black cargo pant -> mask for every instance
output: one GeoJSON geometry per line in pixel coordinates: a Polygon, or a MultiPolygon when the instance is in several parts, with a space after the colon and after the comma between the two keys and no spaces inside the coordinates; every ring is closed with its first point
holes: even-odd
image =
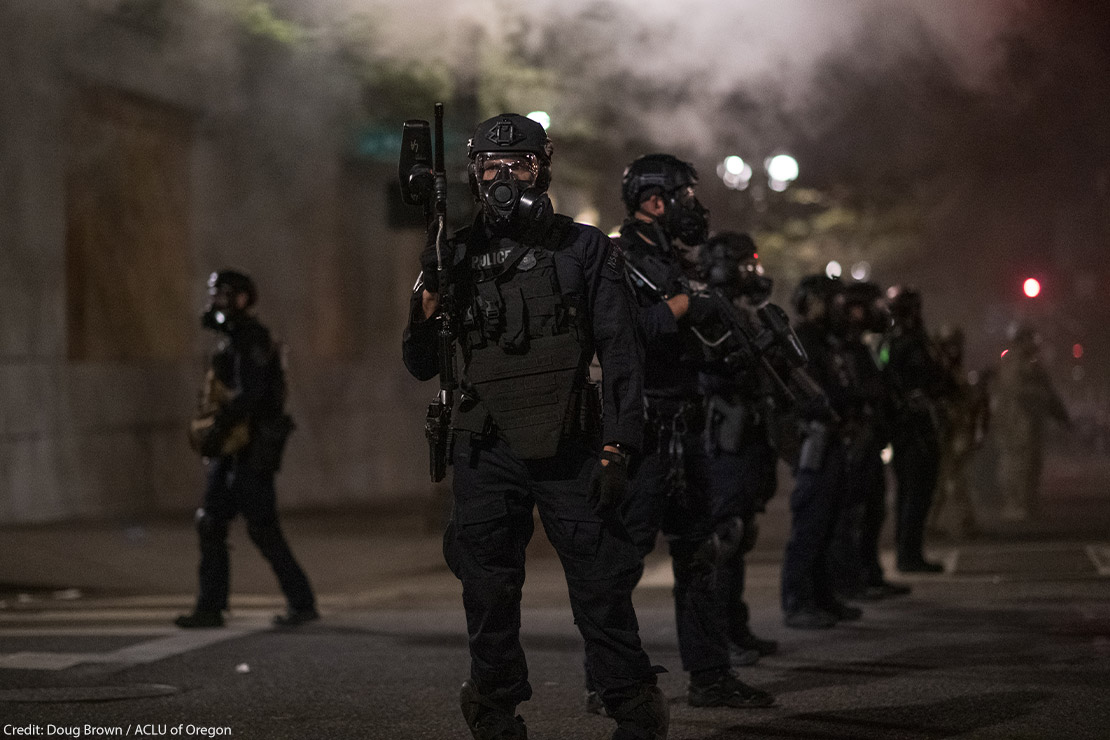
{"type": "Polygon", "coordinates": [[[896,509],[895,530],[898,567],[912,567],[923,562],[924,531],[939,473],[939,445],[937,435],[931,421],[926,415],[907,415],[895,426],[892,440],[894,469],[896,481],[895,505],[896,509]]]}
{"type": "Polygon", "coordinates": [[[878,549],[882,525],[885,517],[885,480],[880,448],[873,444],[852,451],[851,459],[845,460],[844,497],[836,522],[828,561],[830,579],[836,594],[849,599],[857,597],[866,586],[881,583],[883,578],[878,549]]]}
{"type": "Polygon", "coordinates": [[[197,513],[196,523],[200,545],[199,588],[196,610],[213,612],[228,609],[230,567],[227,540],[228,524],[240,512],[246,521],[250,538],[270,564],[290,607],[299,610],[314,609],[315,600],[309,581],[290,550],[279,525],[273,473],[259,472],[232,456],[210,460],[203,506],[197,513]]]}
{"type": "Polygon", "coordinates": [[[716,512],[730,511],[735,487],[711,486],[709,464],[700,429],[690,429],[683,436],[682,470],[685,484],[683,490],[676,490],[669,437],[664,433],[659,440],[658,449],[646,455],[637,468],[621,515],[641,554],[650,552],[660,531],[666,536],[674,575],[673,593],[678,641],[683,670],[690,672],[728,670],[730,663],[727,630],[727,608],[722,599],[718,563],[705,556],[704,546],[719,523],[716,512]],[[709,497],[717,493],[729,499],[715,506],[709,497]]]}
{"type": "Polygon", "coordinates": [[[606,707],[612,711],[657,680],[641,643],[631,596],[641,571],[640,558],[622,525],[615,518],[605,521],[595,513],[586,499],[589,479],[597,458],[596,453],[576,443],[565,443],[555,458],[521,461],[503,440],[458,432],[454,447],[454,512],[444,536],[444,555],[449,566],[462,583],[471,657],[471,677],[480,693],[509,711],[531,696],[526,660],[519,640],[521,591],[525,578],[525,549],[534,531],[533,508],[537,508],[547,536],[558,554],[565,573],[574,620],[584,638],[587,670],[606,707]]]}
{"type": "Polygon", "coordinates": [[[745,556],[756,544],[757,528],[756,513],[763,510],[763,504],[773,496],[777,481],[777,453],[767,440],[765,427],[757,427],[745,434],[744,443],[738,452],[721,451],[709,458],[710,501],[718,507],[714,517],[720,522],[729,517],[740,516],[743,522],[742,544],[719,564],[718,586],[720,597],[726,611],[727,634],[730,640],[738,643],[750,636],[750,610],[744,598],[746,569],[745,556]]]}
{"type": "Polygon", "coordinates": [[[785,549],[782,570],[781,598],[783,611],[788,614],[796,611],[825,608],[837,602],[829,576],[829,551],[833,538],[834,528],[845,500],[845,452],[842,444],[833,438],[829,443],[824,455],[816,468],[797,470],[790,505],[792,517],[789,538],[785,549]]]}

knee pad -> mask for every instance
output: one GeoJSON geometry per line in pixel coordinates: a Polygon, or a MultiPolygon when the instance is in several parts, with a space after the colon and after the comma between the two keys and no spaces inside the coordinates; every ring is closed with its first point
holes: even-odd
{"type": "Polygon", "coordinates": [[[718,525],[694,552],[691,561],[691,565],[698,568],[702,567],[715,568],[730,560],[742,551],[746,529],[744,520],[740,517],[732,517],[718,525]]]}

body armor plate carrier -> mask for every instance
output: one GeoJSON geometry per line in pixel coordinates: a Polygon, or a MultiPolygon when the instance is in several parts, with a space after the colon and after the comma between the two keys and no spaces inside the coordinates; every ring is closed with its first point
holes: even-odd
{"type": "Polygon", "coordinates": [[[471,301],[463,322],[463,349],[467,358],[465,383],[454,418],[458,420],[457,428],[476,431],[474,421],[485,427],[491,419],[496,431],[521,459],[538,459],[554,456],[565,433],[577,426],[582,387],[588,371],[588,327],[575,297],[561,294],[554,257],[569,236],[570,218],[558,217],[541,246],[522,244],[511,248],[499,269],[472,271],[471,301]]]}

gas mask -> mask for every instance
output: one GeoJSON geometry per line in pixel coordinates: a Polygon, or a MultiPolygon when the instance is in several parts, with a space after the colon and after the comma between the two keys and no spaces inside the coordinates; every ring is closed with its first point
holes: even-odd
{"type": "Polygon", "coordinates": [[[474,169],[478,185],[479,198],[486,221],[494,230],[520,233],[547,222],[553,211],[549,196],[535,184],[539,168],[536,156],[530,153],[492,154],[479,153],[475,158],[474,169]]]}
{"type": "Polygon", "coordinates": [[[520,233],[547,221],[553,210],[550,199],[547,194],[533,187],[515,180],[497,180],[492,182],[484,183],[480,186],[482,208],[487,223],[496,230],[503,230],[520,233]]]}
{"type": "Polygon", "coordinates": [[[210,303],[201,316],[201,326],[205,329],[226,333],[230,333],[229,310],[218,308],[210,303]]]}
{"type": "Polygon", "coordinates": [[[253,284],[244,274],[226,270],[211,275],[208,281],[210,300],[201,317],[201,326],[206,329],[228,334],[232,332],[237,321],[246,311],[238,306],[239,295],[246,294],[248,306],[253,302],[254,289],[253,284]]]}
{"type": "Polygon", "coordinates": [[[756,306],[761,305],[769,300],[773,287],[773,280],[765,275],[761,264],[752,260],[747,260],[740,263],[739,270],[740,293],[746,297],[749,303],[756,306]]]}
{"type": "Polygon", "coordinates": [[[668,235],[692,246],[703,244],[708,236],[708,219],[709,211],[697,200],[692,187],[687,187],[670,194],[662,218],[664,227],[668,235]]]}

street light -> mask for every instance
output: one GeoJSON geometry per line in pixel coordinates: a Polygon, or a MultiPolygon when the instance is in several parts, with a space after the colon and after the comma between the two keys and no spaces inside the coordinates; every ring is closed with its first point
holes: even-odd
{"type": "MultiPolygon", "coordinates": [[[[789,154],[781,153],[764,160],[763,170],[767,178],[767,187],[776,192],[782,192],[798,177],[799,169],[797,161],[789,154]]],[[[753,176],[753,168],[740,156],[734,154],[725,157],[717,166],[717,174],[728,189],[745,190],[751,184],[753,176]]],[[[758,192],[754,195],[758,199],[762,197],[758,192]]]]}
{"type": "Polygon", "coordinates": [[[550,127],[551,121],[549,114],[547,112],[540,110],[529,112],[526,117],[540,124],[545,130],[550,127]]]}
{"type": "Polygon", "coordinates": [[[783,192],[791,182],[798,178],[799,171],[798,162],[789,154],[780,153],[768,159],[764,165],[769,179],[769,187],[776,192],[783,192]]]}

